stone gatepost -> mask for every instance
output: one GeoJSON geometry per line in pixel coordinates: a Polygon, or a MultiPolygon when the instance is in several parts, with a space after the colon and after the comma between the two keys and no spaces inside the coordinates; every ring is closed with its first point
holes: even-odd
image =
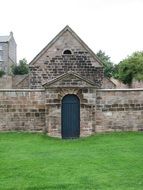
{"type": "Polygon", "coordinates": [[[58,89],[56,88],[49,88],[51,89],[46,89],[45,92],[45,132],[49,134],[51,136],[57,137],[61,137],[61,102],[59,96],[58,89]]]}

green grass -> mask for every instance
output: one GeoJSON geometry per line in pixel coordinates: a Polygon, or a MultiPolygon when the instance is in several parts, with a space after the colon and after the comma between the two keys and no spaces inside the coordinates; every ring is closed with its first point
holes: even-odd
{"type": "Polygon", "coordinates": [[[19,133],[0,133],[0,190],[74,190],[143,190],[143,132],[125,132],[127,133],[122,133],[100,134],[86,138],[81,138],[77,140],[64,140],[53,138],[51,138],[41,134],[19,133]]]}

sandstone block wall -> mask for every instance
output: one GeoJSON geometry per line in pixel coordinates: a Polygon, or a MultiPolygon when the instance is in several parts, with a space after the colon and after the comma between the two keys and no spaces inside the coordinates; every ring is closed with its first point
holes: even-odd
{"type": "Polygon", "coordinates": [[[104,89],[115,89],[116,88],[116,84],[113,83],[112,80],[109,79],[104,77],[103,80],[103,82],[101,88],[104,89]]]}
{"type": "Polygon", "coordinates": [[[29,89],[29,74],[24,74],[26,75],[17,75],[13,76],[13,77],[12,80],[13,78],[12,83],[12,88],[15,89],[29,89]]]}
{"type": "Polygon", "coordinates": [[[30,82],[31,88],[42,88],[42,82],[44,82],[55,78],[69,71],[72,71],[79,74],[80,75],[95,82],[96,87],[99,88],[101,87],[102,83],[103,75],[103,71],[102,67],[96,67],[92,66],[92,64],[90,60],[90,55],[89,57],[88,52],[80,51],[76,50],[76,53],[73,52],[73,55],[61,55],[53,57],[50,61],[47,57],[46,57],[44,61],[39,64],[39,65],[34,67],[30,67],[31,70],[30,75],[30,82]],[[42,69],[43,67],[44,69],[44,70],[42,69]]]}
{"type": "Polygon", "coordinates": [[[112,90],[97,90],[96,97],[96,126],[95,130],[96,132],[111,131],[126,131],[143,130],[143,89],[135,89],[114,90],[110,89],[112,90]]]}
{"type": "Polygon", "coordinates": [[[43,131],[48,133],[49,135],[61,137],[61,102],[63,97],[68,94],[74,94],[78,96],[80,100],[80,136],[87,136],[97,132],[120,131],[143,131],[143,89],[124,89],[120,90],[114,89],[106,90],[108,89],[96,89],[93,87],[81,87],[83,88],[73,87],[72,88],[64,87],[62,88],[52,87],[48,89],[32,89],[26,89],[0,90],[0,131],[16,130],[35,131],[43,131]]]}
{"type": "Polygon", "coordinates": [[[0,89],[29,89],[29,75],[17,75],[13,76],[7,75],[3,75],[0,79],[0,89]]]}
{"type": "Polygon", "coordinates": [[[45,114],[46,124],[46,132],[51,136],[61,137],[61,105],[62,99],[65,95],[69,94],[73,94],[77,96],[80,100],[80,136],[86,136],[90,135],[94,132],[95,124],[95,98],[94,89],[87,90],[89,89],[86,88],[80,89],[76,87],[74,88],[64,88],[64,87],[60,89],[56,88],[50,88],[45,91],[45,110],[46,116],[45,114]]]}
{"type": "Polygon", "coordinates": [[[2,75],[4,76],[0,78],[0,89],[12,89],[12,76],[4,75],[2,75]]]}
{"type": "Polygon", "coordinates": [[[41,131],[44,129],[45,125],[45,101],[44,96],[45,96],[43,91],[21,90],[0,90],[0,130],[5,130],[3,131],[11,130],[15,130],[36,131],[41,131]]]}
{"type": "Polygon", "coordinates": [[[131,83],[131,88],[143,88],[143,81],[139,81],[133,80],[132,85],[131,83]]]}
{"type": "Polygon", "coordinates": [[[42,54],[39,54],[39,57],[36,59],[34,61],[30,66],[30,88],[42,88],[42,83],[49,81],[69,71],[72,71],[94,82],[96,87],[97,88],[101,88],[103,76],[103,68],[99,61],[94,59],[90,52],[89,52],[84,48],[83,44],[79,43],[79,41],[73,37],[71,33],[67,31],[63,33],[63,35],[59,37],[57,41],[53,41],[55,42],[42,54]],[[68,49],[71,51],[71,54],[63,54],[64,50],[65,50],[68,49]]]}

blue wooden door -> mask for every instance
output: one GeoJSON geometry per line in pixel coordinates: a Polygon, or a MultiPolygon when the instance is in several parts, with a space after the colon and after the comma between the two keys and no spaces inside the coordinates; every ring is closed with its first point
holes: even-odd
{"type": "Polygon", "coordinates": [[[80,135],[80,102],[79,98],[75,95],[66,95],[62,100],[61,120],[62,128],[62,138],[66,139],[69,138],[78,138],[80,135]]]}

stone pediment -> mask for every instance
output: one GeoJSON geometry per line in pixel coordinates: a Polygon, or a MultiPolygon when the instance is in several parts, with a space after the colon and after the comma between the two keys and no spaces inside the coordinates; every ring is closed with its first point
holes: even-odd
{"type": "Polygon", "coordinates": [[[66,73],[61,75],[56,78],[51,80],[51,81],[46,82],[42,85],[44,88],[59,87],[69,87],[67,88],[72,87],[94,87],[95,85],[95,83],[83,77],[78,74],[71,71],[70,71],[66,73]]]}

